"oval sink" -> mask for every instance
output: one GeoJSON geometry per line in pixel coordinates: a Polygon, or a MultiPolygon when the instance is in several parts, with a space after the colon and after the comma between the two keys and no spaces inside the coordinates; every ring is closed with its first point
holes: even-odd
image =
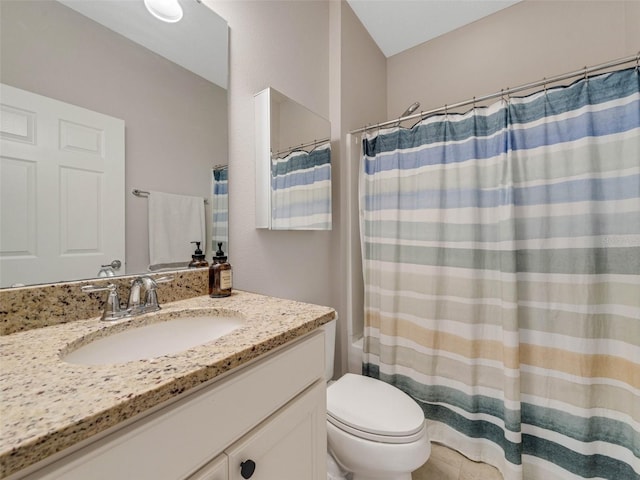
{"type": "Polygon", "coordinates": [[[128,329],[123,331],[114,327],[114,333],[109,335],[107,328],[107,336],[102,336],[86,344],[63,355],[63,360],[69,363],[87,365],[98,365],[124,363],[129,361],[149,359],[181,352],[214,340],[242,326],[247,321],[239,316],[224,314],[199,313],[194,310],[180,317],[128,329]]]}

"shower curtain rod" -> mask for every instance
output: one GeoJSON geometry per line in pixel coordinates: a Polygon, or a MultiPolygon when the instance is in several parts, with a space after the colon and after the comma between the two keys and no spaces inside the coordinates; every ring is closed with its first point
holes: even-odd
{"type": "Polygon", "coordinates": [[[422,112],[367,126],[348,132],[351,134],[356,134],[393,125],[407,120],[418,119],[422,119],[428,116],[465,106],[474,104],[488,100],[506,96],[537,87],[546,85],[578,76],[584,75],[586,77],[590,73],[611,68],[636,61],[636,68],[640,68],[640,51],[635,55],[629,56],[590,67],[585,67],[579,70],[563,74],[522,85],[512,88],[508,88],[492,94],[481,97],[473,97],[472,99],[457,103],[422,112]]]}
{"type": "Polygon", "coordinates": [[[284,153],[291,152],[308,147],[313,145],[313,146],[331,141],[329,137],[326,138],[312,141],[307,143],[294,146],[288,148],[277,152],[271,155],[273,156],[277,156],[284,153]]]}

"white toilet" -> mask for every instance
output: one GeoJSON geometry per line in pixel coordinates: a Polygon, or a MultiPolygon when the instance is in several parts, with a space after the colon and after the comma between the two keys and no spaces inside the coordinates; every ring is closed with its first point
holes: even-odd
{"type": "MultiPolygon", "coordinates": [[[[352,480],[411,480],[411,473],[427,461],[431,450],[423,411],[413,399],[397,388],[382,381],[359,375],[347,374],[334,382],[328,382],[327,395],[328,480],[346,478],[344,474],[351,474],[352,480]]],[[[333,373],[336,320],[325,325],[326,345],[326,378],[330,379],[333,373]]]]}

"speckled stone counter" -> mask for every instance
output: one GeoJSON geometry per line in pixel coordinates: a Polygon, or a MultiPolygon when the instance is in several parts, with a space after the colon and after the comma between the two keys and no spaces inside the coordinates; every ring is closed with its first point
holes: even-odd
{"type": "Polygon", "coordinates": [[[235,290],[231,297],[214,299],[204,296],[163,304],[162,317],[180,316],[180,312],[191,309],[216,309],[236,312],[248,320],[240,328],[216,340],[173,355],[112,365],[86,366],[63,362],[60,355],[82,344],[84,339],[106,334],[105,329],[123,329],[122,323],[130,322],[132,327],[151,323],[159,317],[154,313],[111,323],[102,322],[97,318],[76,321],[0,336],[0,432],[0,479],[10,475],[168,400],[309,332],[334,318],[336,312],[331,308],[274,298],[235,290]]]}
{"type": "MultiPolygon", "coordinates": [[[[106,292],[84,293],[80,288],[86,285],[93,285],[103,287],[111,283],[116,285],[121,301],[126,302],[131,281],[137,275],[130,275],[42,285],[38,285],[16,288],[0,289],[0,335],[6,335],[21,331],[69,322],[69,318],[80,319],[90,318],[103,309],[106,298],[106,292]]],[[[177,301],[198,296],[208,291],[208,268],[202,268],[163,273],[147,274],[153,278],[169,276],[174,279],[169,283],[160,283],[157,288],[158,296],[161,303],[177,301]]]]}

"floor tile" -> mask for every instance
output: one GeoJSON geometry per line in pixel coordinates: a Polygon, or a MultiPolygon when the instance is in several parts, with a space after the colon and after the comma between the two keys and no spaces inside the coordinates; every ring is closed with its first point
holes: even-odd
{"type": "Polygon", "coordinates": [[[433,442],[431,456],[425,465],[416,471],[412,473],[412,480],[502,480],[502,477],[498,470],[492,466],[485,463],[472,461],[454,450],[439,444],[433,442]]]}
{"type": "Polygon", "coordinates": [[[502,480],[503,478],[499,471],[494,467],[486,463],[479,462],[475,462],[466,458],[462,463],[459,480],[502,480]]]}

